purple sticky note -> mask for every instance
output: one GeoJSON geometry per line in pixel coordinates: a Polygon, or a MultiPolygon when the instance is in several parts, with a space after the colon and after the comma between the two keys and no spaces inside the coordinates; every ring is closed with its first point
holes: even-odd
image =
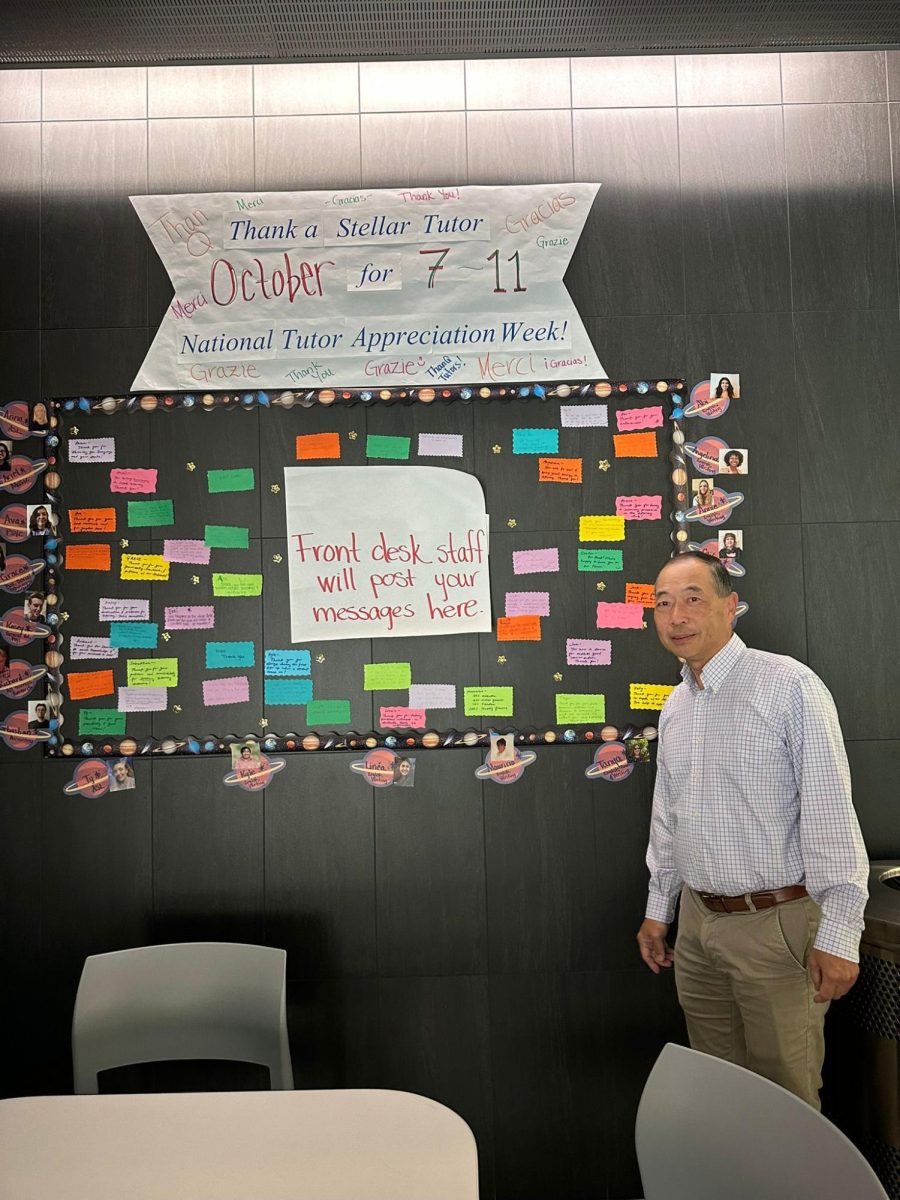
{"type": "Polygon", "coordinates": [[[165,630],[192,629],[213,629],[215,624],[215,612],[213,606],[166,606],[165,611],[165,630]]]}
{"type": "Polygon", "coordinates": [[[109,637],[99,637],[79,636],[75,635],[69,638],[69,654],[72,659],[117,659],[119,655],[118,647],[111,647],[109,637]]]}
{"type": "Polygon", "coordinates": [[[463,436],[459,434],[442,434],[420,433],[418,439],[418,455],[434,457],[463,457],[463,436]]]}
{"type": "Polygon", "coordinates": [[[579,639],[574,638],[566,640],[566,659],[567,665],[610,665],[612,644],[609,640],[593,639],[579,639]]]}
{"type": "Polygon", "coordinates": [[[164,687],[119,687],[116,708],[122,712],[144,712],[166,711],[168,704],[168,689],[164,687]]]}
{"type": "Polygon", "coordinates": [[[249,701],[249,680],[247,676],[236,676],[207,680],[203,680],[203,702],[205,706],[211,706],[245,702],[249,701]]]}
{"type": "Polygon", "coordinates": [[[208,565],[210,561],[210,549],[203,540],[189,539],[167,539],[164,541],[163,558],[172,563],[184,563],[208,565]]]}
{"type": "Polygon", "coordinates": [[[420,709],[454,709],[456,705],[456,686],[451,684],[419,684],[409,686],[409,707],[420,709]]]}
{"type": "Polygon", "coordinates": [[[526,550],[513,552],[513,569],[515,575],[545,572],[559,572],[559,552],[558,548],[526,550]]]}
{"type": "Polygon", "coordinates": [[[99,621],[145,621],[149,620],[150,601],[146,599],[124,599],[104,597],[99,600],[99,621]]]}
{"type": "Polygon", "coordinates": [[[608,427],[608,407],[604,404],[597,405],[579,405],[573,406],[565,405],[560,407],[560,419],[562,427],[608,427]]]}
{"type": "Polygon", "coordinates": [[[550,617],[550,599],[549,592],[506,592],[505,597],[505,616],[534,615],[550,617]]]}

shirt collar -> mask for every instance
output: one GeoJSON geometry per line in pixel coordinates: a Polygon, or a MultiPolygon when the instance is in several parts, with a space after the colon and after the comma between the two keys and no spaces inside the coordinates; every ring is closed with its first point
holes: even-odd
{"type": "MultiPolygon", "coordinates": [[[[701,672],[703,688],[716,692],[746,650],[746,646],[737,634],[732,634],[731,640],[704,666],[701,672]]],[[[693,692],[701,691],[688,664],[684,663],[681,670],[682,678],[693,692]]]]}

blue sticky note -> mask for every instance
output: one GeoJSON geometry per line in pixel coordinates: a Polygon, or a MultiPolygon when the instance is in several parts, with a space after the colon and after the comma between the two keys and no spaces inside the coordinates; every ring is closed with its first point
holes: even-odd
{"type": "Polygon", "coordinates": [[[554,428],[513,428],[513,454],[559,454],[559,430],[554,428]]]}
{"type": "Polygon", "coordinates": [[[312,700],[313,685],[311,679],[266,679],[264,689],[266,705],[284,705],[305,704],[312,700]]]}
{"type": "Polygon", "coordinates": [[[109,639],[111,647],[126,648],[156,649],[158,645],[158,624],[146,622],[110,622],[110,628],[109,639]]]}
{"type": "Polygon", "coordinates": [[[205,649],[205,665],[207,669],[242,667],[253,667],[255,663],[255,644],[251,641],[212,642],[206,642],[205,649]]]}
{"type": "Polygon", "coordinates": [[[311,672],[311,656],[309,650],[265,650],[265,658],[264,671],[266,676],[308,676],[311,672]]]}

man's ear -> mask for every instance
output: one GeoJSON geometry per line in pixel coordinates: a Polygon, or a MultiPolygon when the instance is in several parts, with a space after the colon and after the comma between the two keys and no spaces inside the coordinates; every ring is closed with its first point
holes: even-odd
{"type": "Polygon", "coordinates": [[[733,591],[728,598],[728,611],[730,619],[733,623],[736,617],[736,609],[738,604],[739,598],[737,593],[733,591]]]}

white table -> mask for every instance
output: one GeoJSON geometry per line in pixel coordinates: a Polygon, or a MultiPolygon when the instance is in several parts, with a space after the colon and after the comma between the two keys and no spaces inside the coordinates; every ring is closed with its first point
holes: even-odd
{"type": "Polygon", "coordinates": [[[477,1156],[474,1138],[467,1124],[449,1108],[415,1094],[384,1090],[330,1090],[37,1097],[0,1100],[0,1196],[13,1200],[477,1200],[477,1156]]]}

